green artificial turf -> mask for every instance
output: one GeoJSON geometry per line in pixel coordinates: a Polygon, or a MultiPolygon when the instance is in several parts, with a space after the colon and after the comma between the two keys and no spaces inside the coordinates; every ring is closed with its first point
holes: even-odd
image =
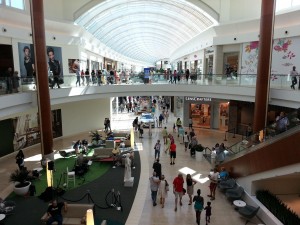
{"type": "MultiPolygon", "coordinates": [[[[56,188],[58,187],[63,188],[69,190],[71,189],[76,188],[82,185],[90,182],[103,175],[111,166],[111,164],[109,163],[93,162],[91,166],[89,166],[89,168],[86,174],[85,174],[81,177],[76,176],[75,183],[75,187],[74,186],[73,182],[69,181],[68,188],[64,186],[64,183],[67,183],[66,178],[67,166],[70,172],[74,167],[76,161],[76,157],[74,156],[72,157],[64,158],[60,158],[55,160],[55,169],[53,172],[53,187],[56,188]]],[[[44,169],[41,173],[40,179],[35,180],[32,182],[35,186],[36,190],[36,196],[40,195],[40,194],[46,190],[47,184],[46,172],[44,169]]]]}

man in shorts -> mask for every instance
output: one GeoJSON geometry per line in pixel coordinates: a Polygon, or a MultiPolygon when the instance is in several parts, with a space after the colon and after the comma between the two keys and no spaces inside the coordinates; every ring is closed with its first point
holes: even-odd
{"type": "Polygon", "coordinates": [[[174,165],[175,164],[176,154],[176,146],[175,142],[171,142],[170,147],[170,165],[174,165]]]}
{"type": "Polygon", "coordinates": [[[184,180],[182,174],[178,174],[178,176],[174,179],[173,184],[173,192],[175,196],[175,209],[173,210],[177,211],[177,210],[178,196],[180,200],[180,206],[182,206],[182,198],[184,189],[183,188],[184,180]]]}

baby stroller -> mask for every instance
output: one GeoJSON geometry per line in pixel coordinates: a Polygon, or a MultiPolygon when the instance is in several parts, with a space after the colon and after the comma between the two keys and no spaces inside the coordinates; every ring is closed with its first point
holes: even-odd
{"type": "Polygon", "coordinates": [[[107,84],[113,84],[114,82],[114,76],[113,75],[109,75],[108,77],[107,75],[107,84]]]}
{"type": "Polygon", "coordinates": [[[0,214],[10,215],[14,213],[14,210],[16,206],[15,202],[11,201],[7,201],[3,200],[0,198],[0,214]]]}
{"type": "Polygon", "coordinates": [[[195,150],[194,145],[192,148],[190,145],[190,153],[191,157],[195,157],[195,153],[196,155],[195,150]]]}

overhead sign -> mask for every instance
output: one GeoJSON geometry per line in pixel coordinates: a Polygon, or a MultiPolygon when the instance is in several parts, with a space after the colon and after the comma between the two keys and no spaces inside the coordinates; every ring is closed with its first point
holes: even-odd
{"type": "Polygon", "coordinates": [[[208,97],[185,97],[185,100],[188,101],[212,101],[212,98],[208,97]]]}

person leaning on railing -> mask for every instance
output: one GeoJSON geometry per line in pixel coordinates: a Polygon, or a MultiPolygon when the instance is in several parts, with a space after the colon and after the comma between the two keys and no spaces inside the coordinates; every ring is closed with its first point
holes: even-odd
{"type": "Polygon", "coordinates": [[[287,117],[286,116],[285,112],[281,112],[279,116],[276,117],[276,133],[278,133],[278,134],[283,132],[287,130],[289,125],[289,121],[287,117]]]}
{"type": "MultiPolygon", "coordinates": [[[[297,80],[298,72],[296,70],[296,66],[293,66],[293,68],[291,72],[290,71],[290,75],[292,78],[292,85],[290,87],[295,90],[295,85],[297,84],[297,80]]],[[[298,89],[300,89],[300,83],[299,81],[299,85],[298,89]]]]}

